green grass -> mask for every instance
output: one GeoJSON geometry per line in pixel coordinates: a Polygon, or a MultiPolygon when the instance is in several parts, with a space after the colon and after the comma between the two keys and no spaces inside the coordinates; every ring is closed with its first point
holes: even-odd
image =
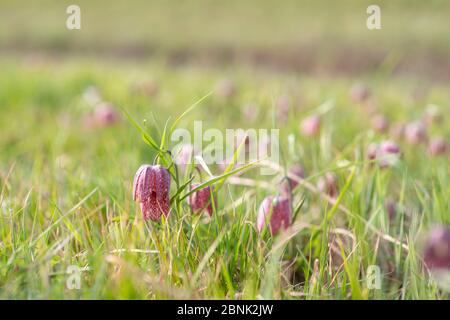
{"type": "MultiPolygon", "coordinates": [[[[422,270],[420,260],[421,236],[432,224],[450,224],[450,178],[448,157],[429,159],[423,146],[414,147],[401,143],[404,156],[396,167],[381,171],[367,163],[364,156],[366,144],[386,138],[371,131],[367,114],[349,99],[348,90],[355,78],[317,78],[270,73],[237,67],[231,69],[169,68],[157,63],[147,64],[104,62],[84,60],[59,60],[31,66],[14,59],[2,59],[1,63],[0,94],[0,299],[146,299],[161,298],[390,299],[448,299],[448,294],[438,289],[437,284],[422,270]],[[135,171],[143,163],[153,163],[155,151],[142,141],[139,131],[124,117],[121,123],[108,128],[88,129],[82,125],[82,118],[88,108],[81,96],[87,86],[96,85],[106,100],[127,110],[155,141],[159,142],[167,119],[170,127],[187,108],[213,89],[216,82],[226,76],[236,80],[238,94],[227,103],[214,95],[208,97],[179,121],[177,127],[190,128],[195,120],[201,120],[207,128],[280,128],[283,167],[299,162],[306,168],[307,181],[313,185],[324,171],[334,171],[338,174],[341,193],[335,206],[311,189],[300,187],[295,190],[294,205],[304,202],[289,233],[276,237],[256,232],[255,223],[258,206],[265,196],[276,193],[283,173],[273,176],[261,176],[255,167],[241,176],[253,180],[253,186],[240,186],[219,178],[218,205],[212,218],[191,215],[185,200],[173,206],[169,219],[160,223],[142,221],[139,209],[132,199],[132,182],[135,171]],[[326,113],[320,139],[304,139],[297,128],[301,119],[330,99],[335,107],[326,113]],[[294,101],[288,123],[278,125],[273,118],[273,100],[285,93],[294,101]],[[161,89],[154,98],[136,94],[130,87],[139,79],[154,79],[161,89]],[[80,290],[67,290],[65,271],[71,264],[84,268],[80,290]],[[367,289],[366,274],[369,265],[378,265],[383,273],[381,290],[367,289]],[[241,107],[253,101],[261,107],[256,123],[251,123],[240,114],[241,107]],[[401,209],[394,222],[389,221],[383,205],[387,196],[398,201],[401,209]],[[289,152],[286,141],[289,134],[296,135],[295,153],[289,152]]],[[[433,103],[441,107],[441,111],[447,118],[450,98],[446,84],[434,84],[377,73],[359,79],[368,83],[377,99],[380,109],[393,121],[414,120],[420,117],[426,104],[433,103]],[[412,99],[413,90],[421,87],[430,87],[428,95],[420,100],[412,99]]],[[[449,118],[430,129],[433,135],[450,136],[449,118]]],[[[172,196],[176,193],[176,183],[172,181],[172,196]]],[[[213,174],[220,175],[219,170],[212,165],[213,174]]],[[[182,176],[178,184],[183,184],[188,177],[182,176]]]]}

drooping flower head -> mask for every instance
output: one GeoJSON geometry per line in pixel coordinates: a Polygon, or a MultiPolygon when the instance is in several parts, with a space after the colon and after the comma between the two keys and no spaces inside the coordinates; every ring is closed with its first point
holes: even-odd
{"type": "Polygon", "coordinates": [[[145,95],[149,97],[153,97],[159,92],[159,88],[156,82],[152,80],[149,80],[145,81],[141,81],[134,83],[132,89],[136,92],[145,95]]]}
{"type": "Polygon", "coordinates": [[[317,185],[318,189],[323,193],[331,197],[332,198],[337,198],[339,193],[339,189],[337,180],[336,176],[332,173],[328,172],[323,176],[319,178],[317,185]]]}
{"type": "Polygon", "coordinates": [[[253,103],[249,103],[243,107],[242,112],[243,116],[250,122],[254,122],[257,118],[259,114],[259,109],[257,105],[253,103]]]}
{"type": "Polygon", "coordinates": [[[378,157],[379,162],[379,166],[383,168],[391,166],[396,164],[400,157],[400,149],[398,145],[394,142],[390,140],[380,142],[378,157]]]}
{"type": "Polygon", "coordinates": [[[429,143],[428,147],[428,151],[429,155],[434,156],[438,156],[446,154],[448,150],[448,146],[447,143],[444,138],[440,137],[436,137],[438,138],[433,138],[429,143]]]}
{"type": "Polygon", "coordinates": [[[301,132],[306,136],[314,136],[319,134],[321,123],[320,116],[316,115],[313,115],[306,118],[301,122],[300,127],[301,132]]]}
{"type": "Polygon", "coordinates": [[[385,210],[387,213],[390,221],[394,221],[397,214],[398,208],[398,206],[396,202],[391,198],[387,198],[384,203],[385,210]]]}
{"type": "Polygon", "coordinates": [[[371,123],[374,130],[380,133],[384,133],[388,130],[389,124],[388,120],[385,116],[381,114],[376,114],[378,115],[373,116],[371,120],[371,123]]]}
{"type": "Polygon", "coordinates": [[[305,175],[304,169],[301,165],[297,164],[295,164],[290,167],[288,173],[288,177],[282,181],[281,186],[281,194],[287,197],[290,197],[291,195],[292,190],[295,189],[298,184],[298,179],[303,179],[304,179],[305,175]],[[297,178],[297,179],[294,179],[290,177],[289,176],[293,176],[297,178]]]}
{"type": "Polygon", "coordinates": [[[290,100],[288,96],[286,95],[282,95],[284,96],[279,97],[276,102],[276,108],[277,118],[280,122],[284,123],[288,120],[290,107],[290,100]]]}
{"type": "Polygon", "coordinates": [[[272,196],[267,196],[262,202],[259,208],[256,225],[259,232],[263,232],[262,231],[268,222],[269,229],[272,235],[276,235],[281,229],[285,229],[289,227],[291,223],[292,217],[291,205],[289,199],[285,197],[279,196],[274,197],[272,196]]]}
{"type": "MultiPolygon", "coordinates": [[[[194,213],[199,213],[205,209],[211,217],[213,213],[213,200],[216,206],[216,200],[213,194],[210,185],[195,192],[189,196],[188,201],[191,208],[194,213]]],[[[199,185],[195,184],[192,184],[192,189],[196,188],[199,185]]]]}
{"type": "Polygon", "coordinates": [[[390,131],[391,136],[396,140],[402,139],[404,135],[405,128],[405,124],[401,122],[398,122],[394,123],[390,131]]]}
{"type": "Polygon", "coordinates": [[[367,86],[361,83],[360,83],[353,85],[350,90],[350,97],[354,102],[361,103],[367,100],[370,96],[370,92],[367,86]]]}
{"type": "Polygon", "coordinates": [[[145,164],[140,167],[136,173],[133,185],[133,190],[134,200],[139,202],[142,213],[145,220],[150,219],[156,221],[160,219],[162,214],[167,217],[169,215],[170,201],[169,197],[170,185],[170,175],[166,168],[159,165],[151,165],[145,164]]]}
{"type": "Polygon", "coordinates": [[[233,81],[229,79],[224,79],[217,84],[216,89],[217,93],[220,97],[228,99],[232,97],[236,94],[236,87],[233,81]]]}
{"type": "Polygon", "coordinates": [[[450,229],[442,226],[438,226],[429,231],[426,239],[423,258],[425,263],[428,268],[433,269],[450,269],[450,229]]]}
{"type": "Polygon", "coordinates": [[[369,144],[367,151],[367,156],[369,160],[377,160],[378,165],[382,168],[389,167],[395,165],[398,161],[400,157],[400,149],[398,145],[394,142],[390,140],[385,140],[378,144],[374,143],[369,144]]]}
{"type": "Polygon", "coordinates": [[[105,102],[101,102],[94,107],[92,111],[88,113],[83,116],[83,123],[85,127],[90,128],[94,128],[105,127],[113,125],[120,121],[120,116],[113,105],[109,103],[105,102]]]}
{"type": "Polygon", "coordinates": [[[96,123],[99,125],[104,126],[111,125],[116,123],[119,121],[120,117],[119,115],[112,104],[108,103],[100,103],[95,109],[94,115],[96,123]]]}
{"type": "Polygon", "coordinates": [[[404,131],[406,141],[412,145],[416,145],[426,141],[427,139],[427,131],[425,125],[421,122],[415,122],[408,124],[405,128],[405,133],[404,131]]]}

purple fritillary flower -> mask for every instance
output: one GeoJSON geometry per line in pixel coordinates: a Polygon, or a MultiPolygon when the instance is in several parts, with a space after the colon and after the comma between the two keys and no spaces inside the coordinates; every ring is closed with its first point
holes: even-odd
{"type": "Polygon", "coordinates": [[[140,167],[136,173],[133,184],[133,196],[135,201],[139,201],[142,214],[145,220],[151,219],[151,220],[156,221],[160,220],[162,213],[166,218],[169,214],[170,205],[169,201],[170,181],[170,175],[166,168],[159,165],[149,165],[145,164],[140,167]]]}
{"type": "Polygon", "coordinates": [[[291,204],[288,198],[280,196],[272,197],[274,196],[267,196],[262,202],[258,211],[257,224],[256,224],[258,232],[262,232],[268,221],[270,231],[272,235],[276,235],[281,229],[286,229],[290,226],[292,218],[291,204]]]}
{"type": "Polygon", "coordinates": [[[438,226],[430,230],[426,238],[423,258],[426,265],[429,269],[450,269],[450,229],[442,226],[438,226]]]}
{"type": "MultiPolygon", "coordinates": [[[[195,192],[189,196],[188,201],[191,208],[194,213],[199,213],[205,209],[206,209],[210,217],[213,213],[213,205],[212,200],[214,201],[214,205],[216,205],[216,200],[213,194],[210,185],[195,192]]],[[[193,189],[199,185],[197,184],[192,184],[191,188],[193,189]]]]}
{"type": "Polygon", "coordinates": [[[448,145],[444,138],[440,137],[436,137],[438,138],[433,138],[429,143],[428,147],[428,151],[429,155],[434,156],[438,156],[446,154],[448,150],[448,145]]]}

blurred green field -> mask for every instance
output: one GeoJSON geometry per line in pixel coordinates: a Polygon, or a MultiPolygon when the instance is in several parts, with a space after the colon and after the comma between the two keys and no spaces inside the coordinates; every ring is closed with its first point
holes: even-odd
{"type": "MultiPolygon", "coordinates": [[[[81,96],[87,86],[96,85],[106,100],[128,109],[141,124],[145,118],[148,131],[157,140],[167,118],[175,119],[186,107],[211,90],[224,74],[221,70],[207,72],[193,68],[169,70],[159,65],[116,65],[78,61],[30,66],[17,63],[2,66],[0,159],[2,220],[0,226],[1,287],[0,294],[2,298],[271,298],[337,298],[430,299],[447,297],[421,270],[419,258],[420,237],[433,223],[449,224],[449,178],[448,157],[429,159],[423,146],[413,147],[403,144],[404,158],[397,167],[387,170],[372,169],[364,157],[366,144],[385,138],[369,130],[369,120],[360,107],[349,100],[348,91],[353,79],[301,78],[286,74],[275,75],[236,68],[233,74],[238,90],[237,96],[227,103],[212,95],[178,125],[189,128],[194,120],[202,120],[207,127],[226,128],[273,127],[273,100],[282,94],[289,95],[295,101],[287,125],[280,126],[284,165],[298,162],[305,166],[308,181],[314,183],[324,171],[337,171],[342,188],[348,178],[350,167],[357,171],[349,188],[342,197],[342,204],[355,216],[349,216],[339,210],[327,224],[321,225],[324,218],[333,208],[314,193],[300,187],[296,193],[296,202],[304,195],[307,200],[296,221],[302,225],[291,239],[258,236],[254,227],[256,210],[264,196],[277,192],[277,182],[283,176],[261,177],[256,169],[245,174],[246,178],[270,182],[274,189],[227,184],[218,194],[219,204],[217,214],[211,219],[189,215],[186,203],[163,224],[141,222],[139,209],[133,204],[131,190],[133,174],[140,164],[153,162],[154,152],[142,142],[137,132],[127,120],[109,128],[90,129],[83,127],[82,118],[87,106],[81,96]],[[298,132],[299,121],[325,101],[335,100],[335,107],[325,115],[321,139],[304,139],[298,132]],[[344,233],[343,242],[348,260],[345,267],[331,258],[328,243],[333,237],[333,230],[344,230],[355,237],[356,246],[353,250],[344,233]],[[382,290],[367,290],[364,278],[365,270],[372,264],[379,264],[384,273],[382,290]],[[90,268],[83,275],[81,290],[67,290],[65,269],[72,264],[90,268]],[[150,77],[160,86],[159,93],[153,97],[135,93],[131,88],[134,81],[150,77]],[[389,223],[384,207],[386,197],[396,199],[402,209],[394,222],[389,223]],[[249,123],[239,112],[248,102],[258,103],[260,114],[255,123],[249,123]],[[288,153],[285,141],[290,132],[297,137],[295,154],[288,153]],[[408,250],[385,239],[382,235],[404,242],[408,250]],[[312,271],[315,258],[319,261],[320,276],[312,271]],[[344,159],[350,164],[339,168],[344,159]],[[242,195],[246,200],[239,206],[242,195]]],[[[420,118],[427,103],[439,105],[444,114],[448,109],[450,98],[447,88],[435,85],[422,100],[412,99],[417,83],[384,79],[366,80],[379,101],[380,108],[392,120],[414,120],[420,118]]],[[[431,134],[449,136],[448,121],[433,128],[431,134]]]]}
{"type": "MultiPolygon", "coordinates": [[[[343,1],[331,6],[328,1],[285,1],[281,7],[273,0],[247,2],[229,1],[142,1],[130,2],[78,1],[82,9],[82,31],[69,31],[64,28],[66,2],[43,1],[30,3],[0,0],[0,299],[415,299],[449,299],[439,279],[432,278],[421,262],[425,234],[435,225],[450,225],[450,167],[448,154],[431,158],[425,144],[411,145],[397,138],[403,156],[392,168],[381,169],[366,160],[368,144],[392,138],[390,132],[380,133],[372,130],[372,114],[349,97],[349,89],[356,83],[365,83],[372,93],[371,107],[388,119],[390,124],[422,120],[431,105],[443,118],[427,127],[429,136],[450,139],[449,42],[449,1],[381,1],[383,30],[370,33],[365,27],[365,1],[343,1]],[[93,110],[83,95],[93,87],[120,112],[123,107],[159,143],[167,121],[171,124],[192,104],[213,91],[178,123],[178,127],[192,130],[194,121],[203,121],[204,128],[280,128],[282,169],[298,163],[305,167],[306,181],[312,188],[298,186],[293,197],[294,206],[304,202],[289,232],[275,237],[255,231],[257,210],[264,197],[278,193],[284,170],[273,176],[261,176],[255,167],[237,178],[225,180],[217,194],[218,205],[212,217],[191,215],[186,200],[173,207],[168,221],[144,222],[138,205],[133,201],[132,187],[134,174],[142,163],[153,163],[156,152],[142,141],[140,134],[122,112],[120,122],[106,127],[87,127],[85,118],[93,110]],[[323,197],[314,187],[325,172],[335,172],[341,193],[336,203],[323,197]],[[314,138],[303,137],[299,129],[300,122],[311,114],[322,114],[321,134],[314,138]],[[67,288],[67,268],[73,264],[83,269],[80,290],[67,288]],[[370,289],[366,280],[370,265],[381,267],[381,289],[370,289]],[[227,78],[236,85],[236,94],[227,99],[217,95],[217,84],[227,78]],[[286,123],[277,118],[277,100],[287,96],[290,106],[286,123]],[[135,89],[140,83],[152,83],[159,89],[150,95],[135,89]],[[394,219],[390,219],[385,204],[389,199],[398,205],[394,219]],[[256,107],[254,120],[244,113],[249,104],[256,107]],[[288,147],[288,135],[296,137],[293,150],[288,147]]],[[[211,165],[212,174],[220,176],[220,169],[211,165]]],[[[176,184],[172,181],[171,195],[177,194],[176,184]]],[[[179,178],[186,183],[189,173],[179,178]]]]}

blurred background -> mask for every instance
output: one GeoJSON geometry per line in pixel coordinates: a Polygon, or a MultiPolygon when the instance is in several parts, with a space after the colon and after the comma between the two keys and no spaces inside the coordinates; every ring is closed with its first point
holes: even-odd
{"type": "Polygon", "coordinates": [[[274,0],[246,1],[232,0],[225,1],[203,0],[167,1],[163,0],[109,1],[98,0],[56,1],[52,0],[32,1],[0,0],[0,51],[2,56],[26,56],[30,59],[48,55],[54,58],[78,56],[106,59],[144,60],[157,58],[170,65],[194,64],[208,66],[223,66],[242,64],[273,70],[305,72],[316,74],[356,74],[387,68],[398,74],[414,75],[438,81],[448,81],[450,77],[450,2],[445,0],[422,1],[418,0],[375,1],[357,0],[328,1],[322,0],[286,0],[282,2],[274,0]],[[81,30],[66,30],[66,7],[75,3],[81,7],[81,30]],[[371,4],[380,5],[382,29],[370,31],[366,28],[367,8],[371,4]]]}

